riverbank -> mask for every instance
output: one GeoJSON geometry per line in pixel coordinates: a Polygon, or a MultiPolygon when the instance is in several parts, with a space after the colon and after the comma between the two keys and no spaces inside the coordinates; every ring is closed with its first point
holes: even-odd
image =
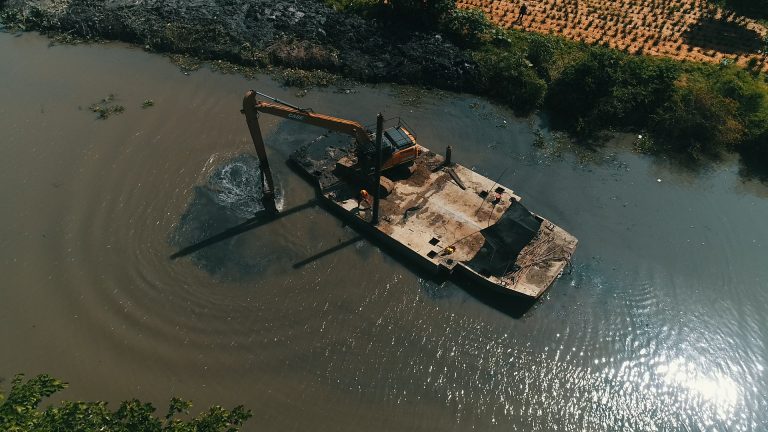
{"type": "Polygon", "coordinates": [[[201,60],[225,60],[223,68],[246,73],[270,69],[284,84],[293,86],[332,85],[343,78],[366,82],[387,82],[411,84],[488,96],[509,106],[522,116],[541,109],[555,127],[569,132],[580,141],[594,146],[603,131],[633,131],[643,136],[637,146],[640,151],[658,154],[673,153],[695,159],[708,159],[735,152],[757,172],[768,166],[768,87],[763,74],[726,63],[717,65],[683,62],[633,55],[602,47],[593,47],[558,37],[502,29],[490,25],[482,13],[457,9],[452,3],[433,2],[430,9],[415,9],[405,1],[395,1],[388,7],[361,0],[336,8],[315,0],[285,0],[144,2],[81,0],[62,2],[39,2],[12,0],[0,4],[2,21],[13,30],[37,30],[64,42],[84,40],[111,39],[138,44],[147,50],[172,54],[184,67],[195,68],[201,60]]]}

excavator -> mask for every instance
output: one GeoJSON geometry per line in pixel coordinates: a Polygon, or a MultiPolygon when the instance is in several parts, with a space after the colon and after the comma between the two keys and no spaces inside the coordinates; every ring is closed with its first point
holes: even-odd
{"type": "Polygon", "coordinates": [[[380,173],[410,165],[423,153],[424,149],[418,145],[413,134],[402,125],[383,129],[380,114],[375,135],[358,122],[317,113],[309,108],[302,108],[281,100],[250,89],[245,95],[242,109],[260,162],[263,198],[262,199],[268,211],[277,212],[274,202],[274,184],[259,123],[259,114],[269,114],[352,136],[355,140],[355,149],[358,171],[370,176],[375,172],[376,177],[380,177],[380,173]],[[256,100],[257,95],[270,101],[256,100]]]}

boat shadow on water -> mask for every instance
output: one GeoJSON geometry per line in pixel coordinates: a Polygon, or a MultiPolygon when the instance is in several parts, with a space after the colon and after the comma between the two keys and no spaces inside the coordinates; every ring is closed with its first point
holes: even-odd
{"type": "Polygon", "coordinates": [[[506,292],[502,292],[479,285],[460,274],[455,277],[456,284],[467,294],[471,297],[489,307],[512,318],[519,319],[524,317],[533,307],[539,300],[506,292]]]}

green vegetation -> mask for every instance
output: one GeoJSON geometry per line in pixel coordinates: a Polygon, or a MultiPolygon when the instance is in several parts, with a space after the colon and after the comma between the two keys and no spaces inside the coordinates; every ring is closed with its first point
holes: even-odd
{"type": "MultiPolygon", "coordinates": [[[[766,138],[768,130],[768,85],[761,79],[748,72],[733,66],[717,68],[704,65],[689,65],[676,80],[672,98],[659,108],[652,118],[652,129],[665,138],[665,142],[679,150],[683,150],[695,155],[700,154],[715,154],[726,151],[739,151],[743,154],[758,155],[768,150],[768,142],[766,138]]],[[[762,164],[768,163],[764,158],[762,164]]]]}
{"type": "Polygon", "coordinates": [[[646,57],[637,57],[598,47],[583,47],[584,55],[572,61],[558,74],[551,77],[544,104],[545,112],[551,115],[556,125],[586,139],[599,130],[609,129],[650,132],[658,146],[657,150],[669,150],[695,157],[707,156],[712,157],[734,151],[752,155],[763,154],[768,147],[768,88],[764,75],[750,72],[734,65],[716,65],[675,62],[670,60],[646,57]]]}
{"type": "Polygon", "coordinates": [[[251,415],[250,411],[238,406],[231,410],[227,410],[219,406],[215,406],[189,420],[182,420],[175,417],[179,414],[187,416],[192,403],[176,398],[171,399],[166,415],[161,418],[156,416],[154,405],[134,399],[122,402],[116,411],[110,410],[106,402],[77,402],[63,401],[57,406],[51,406],[43,410],[38,407],[44,399],[67,387],[67,384],[46,375],[40,375],[25,381],[23,375],[17,375],[12,381],[10,391],[6,398],[0,391],[0,430],[7,432],[88,432],[92,431],[121,432],[236,432],[251,415]]]}
{"type": "Polygon", "coordinates": [[[537,75],[534,69],[529,66],[529,62],[523,57],[514,53],[489,47],[478,51],[474,56],[481,71],[478,85],[480,92],[509,105],[519,114],[524,115],[532,112],[539,106],[547,91],[547,83],[537,75]]]}
{"type": "Polygon", "coordinates": [[[484,13],[478,9],[463,10],[461,9],[454,9],[446,14],[446,18],[443,23],[442,29],[457,45],[470,47],[478,45],[482,40],[483,36],[492,29],[492,25],[487,19],[484,13]]]}
{"type": "MultiPolygon", "coordinates": [[[[582,142],[593,142],[602,130],[639,131],[644,137],[642,148],[647,152],[671,151],[695,157],[716,157],[735,150],[759,165],[768,166],[768,86],[765,75],[751,68],[745,70],[728,62],[718,65],[681,62],[665,59],[631,55],[616,50],[569,41],[561,37],[501,29],[490,24],[480,10],[461,11],[453,7],[444,9],[441,2],[434,2],[432,9],[408,9],[413,13],[422,13],[422,17],[410,18],[427,22],[459,45],[470,51],[480,71],[476,87],[467,90],[482,94],[510,106],[522,115],[541,108],[558,129],[568,131],[582,142]]],[[[363,11],[370,0],[352,0],[350,10],[363,11]]],[[[373,9],[367,9],[367,15],[375,13],[373,9]]]]}
{"type": "Polygon", "coordinates": [[[547,109],[563,127],[584,135],[606,128],[647,128],[651,115],[670,98],[673,92],[675,79],[679,74],[679,65],[667,60],[656,60],[644,57],[630,57],[619,52],[600,48],[592,48],[585,51],[585,56],[568,66],[550,82],[550,86],[545,103],[547,109]]]}

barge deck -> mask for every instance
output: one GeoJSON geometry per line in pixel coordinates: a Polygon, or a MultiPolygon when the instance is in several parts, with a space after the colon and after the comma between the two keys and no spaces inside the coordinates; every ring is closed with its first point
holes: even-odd
{"type": "Polygon", "coordinates": [[[410,174],[401,179],[391,178],[392,189],[387,196],[380,199],[379,222],[371,224],[372,210],[359,196],[365,186],[339,174],[341,167],[351,165],[349,151],[331,147],[324,158],[311,159],[303,149],[292,155],[291,159],[303,174],[314,181],[319,193],[337,214],[433,273],[450,275],[459,272],[473,281],[501,291],[535,299],[541,296],[561,273],[569,262],[577,244],[576,238],[551,222],[529,211],[520,203],[522,198],[511,189],[458,164],[446,164],[443,157],[422,147],[424,151],[414,162],[410,174]]]}

